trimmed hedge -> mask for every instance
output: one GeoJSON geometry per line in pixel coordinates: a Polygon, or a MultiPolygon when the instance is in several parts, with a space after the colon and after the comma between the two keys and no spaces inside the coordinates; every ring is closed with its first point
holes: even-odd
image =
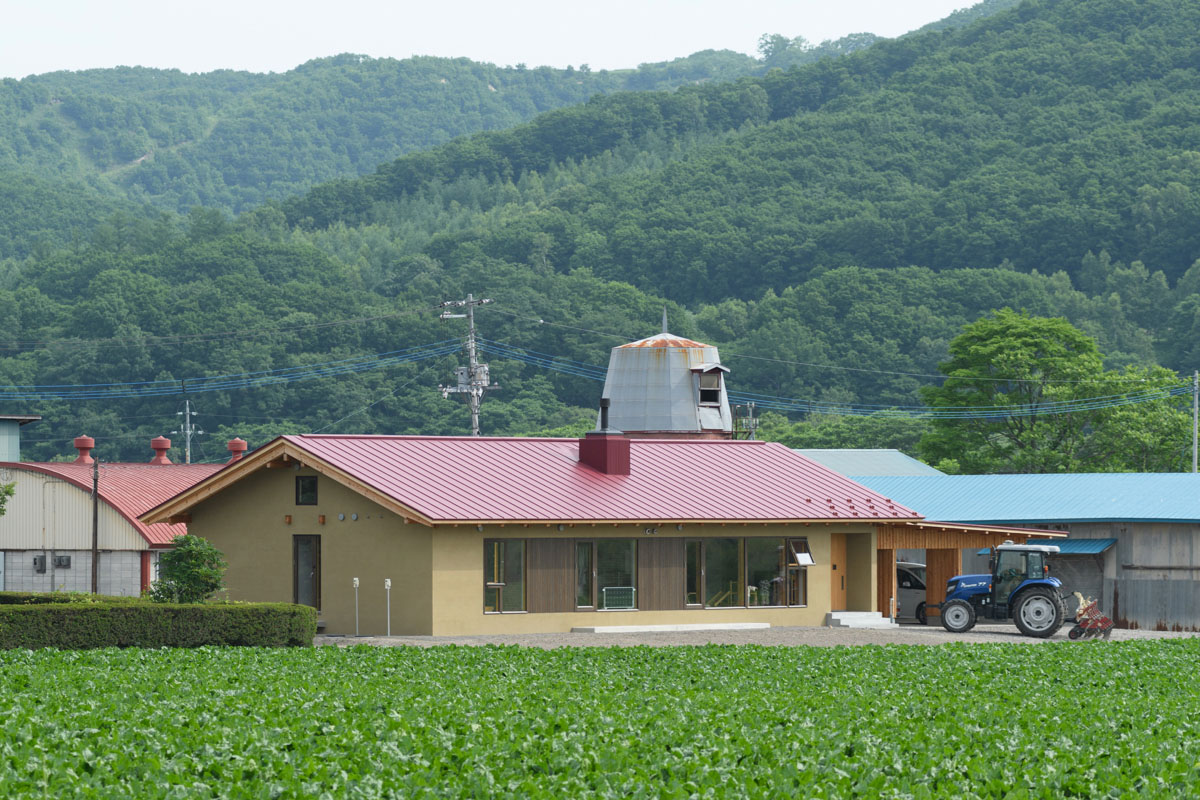
{"type": "Polygon", "coordinates": [[[95,604],[100,603],[123,604],[142,603],[143,599],[137,596],[117,596],[95,595],[84,592],[23,592],[9,591],[0,593],[0,606],[10,605],[55,604],[72,603],[95,604]]]}
{"type": "Polygon", "coordinates": [[[27,648],[89,649],[111,647],[194,647],[210,645],[271,646],[311,646],[316,632],[317,614],[312,607],[289,604],[161,604],[138,601],[133,603],[47,603],[20,605],[0,605],[0,649],[27,648]]]}

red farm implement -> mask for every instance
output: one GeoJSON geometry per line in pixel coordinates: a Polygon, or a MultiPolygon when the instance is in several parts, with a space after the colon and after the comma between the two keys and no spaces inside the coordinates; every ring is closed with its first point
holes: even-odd
{"type": "Polygon", "coordinates": [[[1113,620],[1100,612],[1096,600],[1086,599],[1078,592],[1073,592],[1079,601],[1079,607],[1076,613],[1076,625],[1068,633],[1069,638],[1073,640],[1084,638],[1095,638],[1102,637],[1106,639],[1110,637],[1114,624],[1113,620]]]}

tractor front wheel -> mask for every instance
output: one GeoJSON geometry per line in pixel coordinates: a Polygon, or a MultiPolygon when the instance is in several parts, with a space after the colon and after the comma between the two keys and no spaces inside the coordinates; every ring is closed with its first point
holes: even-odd
{"type": "Polygon", "coordinates": [[[972,604],[960,598],[946,602],[941,608],[941,620],[944,628],[951,633],[963,633],[973,628],[976,622],[976,614],[972,604]]]}
{"type": "Polygon", "coordinates": [[[1014,620],[1021,633],[1027,636],[1039,638],[1048,638],[1061,629],[1065,616],[1065,607],[1061,595],[1049,587],[1041,586],[1034,586],[1023,592],[1018,598],[1013,607],[1014,620]]]}

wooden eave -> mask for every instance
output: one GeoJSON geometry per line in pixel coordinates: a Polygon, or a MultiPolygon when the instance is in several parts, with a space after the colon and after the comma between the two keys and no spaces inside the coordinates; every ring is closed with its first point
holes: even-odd
{"type": "Polygon", "coordinates": [[[1066,538],[1067,534],[1063,532],[1038,529],[966,524],[947,522],[920,520],[905,522],[901,524],[883,524],[879,526],[877,536],[877,548],[882,549],[900,549],[904,548],[921,549],[952,547],[968,548],[993,546],[1009,539],[1022,544],[1030,538],[1066,538]]]}
{"type": "Polygon", "coordinates": [[[259,469],[286,466],[296,463],[309,467],[403,518],[427,526],[432,526],[433,522],[425,515],[360,480],[341,469],[315,456],[283,438],[279,438],[147,512],[139,517],[143,522],[150,523],[167,521],[173,517],[188,514],[195,505],[206,500],[259,469]]]}

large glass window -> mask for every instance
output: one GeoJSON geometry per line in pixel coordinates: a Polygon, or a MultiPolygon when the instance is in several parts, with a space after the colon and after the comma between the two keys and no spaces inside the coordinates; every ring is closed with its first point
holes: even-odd
{"type": "Polygon", "coordinates": [[[602,539],[595,542],[597,607],[601,609],[637,609],[636,596],[636,539],[602,539]]]}
{"type": "Polygon", "coordinates": [[[748,538],[746,542],[747,586],[747,606],[781,606],[786,604],[784,587],[786,580],[786,566],[785,543],[784,539],[748,538]]]}
{"type": "Polygon", "coordinates": [[[744,605],[743,577],[740,561],[740,539],[711,539],[704,542],[705,605],[709,607],[732,607],[744,605]]]}
{"type": "Polygon", "coordinates": [[[525,611],[525,544],[523,540],[484,540],[484,611],[492,613],[525,611]]]}

